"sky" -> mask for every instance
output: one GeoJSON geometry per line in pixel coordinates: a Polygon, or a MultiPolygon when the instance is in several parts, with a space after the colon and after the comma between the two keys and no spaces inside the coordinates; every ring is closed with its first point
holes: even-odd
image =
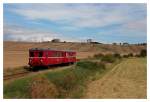
{"type": "Polygon", "coordinates": [[[42,41],[46,41],[58,38],[62,41],[81,42],[85,42],[87,38],[97,42],[106,43],[120,42],[137,43],[142,43],[147,41],[147,9],[146,4],[139,3],[125,4],[113,3],[108,4],[104,3],[87,3],[83,4],[77,3],[78,4],[72,3],[56,3],[52,4],[52,3],[43,4],[45,3],[37,4],[25,3],[19,4],[4,4],[4,21],[3,25],[4,29],[4,41],[42,41]]]}

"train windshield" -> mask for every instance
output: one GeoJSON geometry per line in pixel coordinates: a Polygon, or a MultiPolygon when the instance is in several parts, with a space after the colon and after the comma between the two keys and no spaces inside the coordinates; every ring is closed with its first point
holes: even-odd
{"type": "Polygon", "coordinates": [[[34,57],[34,52],[30,52],[30,57],[34,57]]]}
{"type": "Polygon", "coordinates": [[[43,57],[43,52],[41,51],[38,52],[38,51],[34,52],[30,52],[30,57],[43,57]]]}

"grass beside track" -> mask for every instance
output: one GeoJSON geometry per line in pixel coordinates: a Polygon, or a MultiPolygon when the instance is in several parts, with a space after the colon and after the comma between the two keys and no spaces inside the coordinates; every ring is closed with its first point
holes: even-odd
{"type": "Polygon", "coordinates": [[[66,69],[58,71],[47,72],[47,73],[29,76],[19,79],[5,83],[4,84],[4,98],[78,98],[82,97],[84,89],[86,85],[87,80],[94,78],[95,75],[99,76],[98,75],[103,73],[106,71],[105,64],[100,62],[82,61],[81,61],[72,66],[68,69],[66,69]]]}

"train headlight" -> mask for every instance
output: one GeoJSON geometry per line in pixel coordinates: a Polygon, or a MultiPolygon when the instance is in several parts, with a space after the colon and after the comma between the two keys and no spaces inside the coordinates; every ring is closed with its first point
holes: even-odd
{"type": "Polygon", "coordinates": [[[43,62],[42,58],[40,61],[43,62]]]}

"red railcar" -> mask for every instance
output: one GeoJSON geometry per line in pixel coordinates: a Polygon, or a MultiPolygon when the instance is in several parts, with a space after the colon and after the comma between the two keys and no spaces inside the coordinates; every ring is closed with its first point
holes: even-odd
{"type": "Polygon", "coordinates": [[[59,64],[74,63],[77,61],[76,58],[76,52],[72,51],[64,51],[60,50],[46,49],[32,48],[33,49],[29,49],[29,64],[31,67],[42,66],[46,66],[59,64]]]}

